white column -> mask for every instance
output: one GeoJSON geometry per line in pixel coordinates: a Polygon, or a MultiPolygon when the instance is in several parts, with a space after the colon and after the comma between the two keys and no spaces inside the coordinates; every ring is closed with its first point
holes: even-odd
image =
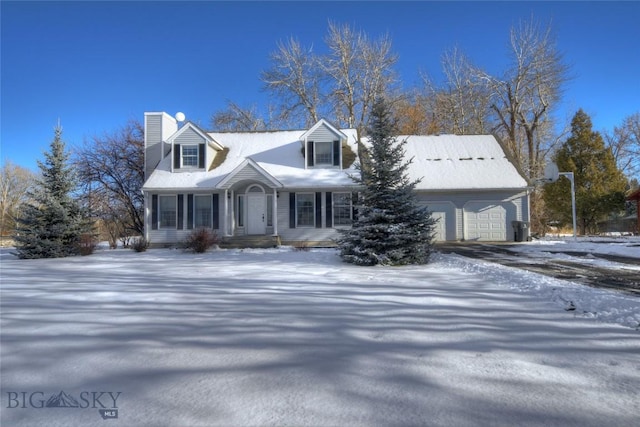
{"type": "Polygon", "coordinates": [[[277,201],[278,199],[277,194],[277,190],[275,187],[273,190],[273,202],[272,206],[273,214],[272,212],[273,224],[273,235],[276,236],[278,235],[278,231],[277,224],[278,226],[277,207],[277,201]]]}
{"type": "Polygon", "coordinates": [[[233,189],[231,192],[231,199],[230,220],[230,226],[229,235],[232,236],[234,235],[235,224],[235,220],[236,216],[235,213],[235,192],[233,189]]]}
{"type": "Polygon", "coordinates": [[[224,230],[224,235],[227,236],[229,235],[229,229],[228,224],[229,220],[228,201],[228,189],[225,189],[224,194],[224,204],[223,225],[222,230],[224,230]]]}

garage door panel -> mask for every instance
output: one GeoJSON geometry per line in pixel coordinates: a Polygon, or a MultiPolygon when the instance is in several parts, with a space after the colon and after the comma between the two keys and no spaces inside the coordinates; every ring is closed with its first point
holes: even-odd
{"type": "Polygon", "coordinates": [[[464,209],[465,213],[466,235],[466,239],[470,240],[491,241],[503,241],[507,240],[507,208],[501,203],[486,201],[475,201],[466,203],[464,209]]]}
{"type": "Polygon", "coordinates": [[[432,214],[432,217],[437,220],[434,231],[435,231],[435,240],[438,241],[455,240],[455,206],[448,202],[433,202],[423,201],[421,204],[427,207],[432,214]]]}

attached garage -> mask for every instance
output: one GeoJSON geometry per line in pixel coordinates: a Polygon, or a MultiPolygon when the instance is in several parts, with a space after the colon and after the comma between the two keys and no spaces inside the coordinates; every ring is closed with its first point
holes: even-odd
{"type": "Polygon", "coordinates": [[[433,218],[437,220],[435,231],[435,240],[439,241],[456,240],[455,223],[455,213],[456,209],[454,204],[450,202],[421,202],[425,204],[431,213],[433,218]]]}
{"type": "Polygon", "coordinates": [[[502,241],[511,240],[508,227],[511,220],[508,212],[516,208],[506,203],[497,203],[494,201],[473,201],[465,204],[464,208],[465,236],[465,240],[478,241],[502,241]]]}

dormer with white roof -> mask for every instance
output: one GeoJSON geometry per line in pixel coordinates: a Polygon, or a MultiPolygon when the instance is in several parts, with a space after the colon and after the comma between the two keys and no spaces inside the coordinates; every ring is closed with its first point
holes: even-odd
{"type": "Polygon", "coordinates": [[[208,169],[218,152],[222,152],[224,147],[196,125],[191,122],[187,122],[175,133],[168,138],[166,142],[171,146],[172,157],[171,172],[181,172],[204,171],[208,169]]]}
{"type": "Polygon", "coordinates": [[[347,143],[347,137],[345,134],[325,120],[321,119],[312,127],[301,135],[301,140],[305,158],[305,169],[316,168],[331,168],[342,169],[342,145],[347,143]]]}

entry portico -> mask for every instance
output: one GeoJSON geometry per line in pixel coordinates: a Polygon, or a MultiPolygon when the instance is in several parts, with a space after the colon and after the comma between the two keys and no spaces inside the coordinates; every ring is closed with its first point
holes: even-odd
{"type": "Polygon", "coordinates": [[[218,184],[218,188],[223,189],[224,193],[223,223],[222,228],[224,237],[244,235],[263,235],[270,234],[274,236],[278,236],[277,211],[278,189],[282,189],[284,185],[266,171],[251,158],[247,158],[218,184]]]}

